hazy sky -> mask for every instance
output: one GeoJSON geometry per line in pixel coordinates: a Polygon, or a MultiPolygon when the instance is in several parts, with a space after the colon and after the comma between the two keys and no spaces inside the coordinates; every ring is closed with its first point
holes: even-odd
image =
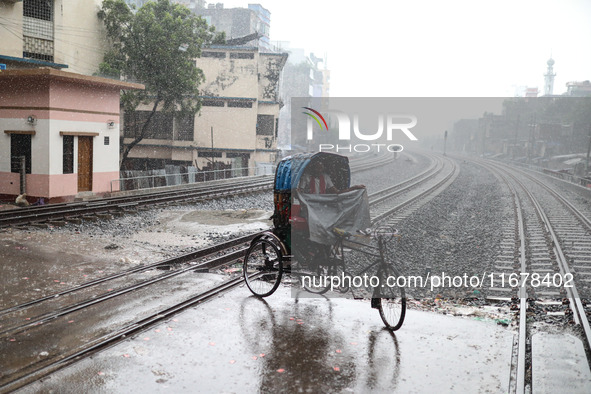
{"type": "MultiPolygon", "coordinates": [[[[292,47],[299,47],[320,57],[327,55],[327,65],[331,72],[331,96],[350,97],[379,97],[514,96],[517,86],[538,87],[542,93],[546,63],[551,54],[555,61],[554,70],[556,75],[553,93],[560,94],[566,90],[565,82],[591,80],[591,0],[437,0],[345,1],[307,0],[294,1],[276,0],[259,0],[260,4],[271,12],[271,41],[290,41],[292,47]]],[[[223,1],[225,8],[246,7],[249,1],[223,1]]]]}

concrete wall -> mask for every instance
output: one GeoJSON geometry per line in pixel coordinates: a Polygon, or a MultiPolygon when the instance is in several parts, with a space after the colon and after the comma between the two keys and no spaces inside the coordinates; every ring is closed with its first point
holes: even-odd
{"type": "Polygon", "coordinates": [[[259,55],[257,50],[237,50],[231,51],[224,49],[204,49],[203,52],[212,52],[225,54],[225,58],[200,57],[197,61],[197,66],[203,70],[205,77],[205,82],[200,86],[203,96],[209,96],[240,97],[247,98],[256,98],[258,83],[258,67],[259,55]],[[230,58],[230,53],[248,53],[253,54],[253,59],[234,59],[230,58]]]}
{"type": "Polygon", "coordinates": [[[0,19],[4,27],[0,29],[0,41],[1,45],[0,50],[0,54],[15,57],[22,57],[23,51],[23,28],[22,24],[23,14],[23,6],[22,2],[13,3],[1,1],[0,4],[0,19]]]}
{"type": "Polygon", "coordinates": [[[106,50],[106,34],[102,22],[97,15],[102,4],[102,0],[54,0],[55,6],[54,12],[55,24],[54,32],[55,62],[69,65],[68,71],[87,75],[91,75],[96,72],[106,50]]]}
{"type": "Polygon", "coordinates": [[[202,107],[201,114],[195,120],[195,133],[194,135],[195,145],[199,147],[211,147],[211,129],[213,126],[213,142],[215,148],[232,149],[254,149],[255,139],[255,132],[257,118],[256,103],[253,103],[253,108],[206,107],[202,107]]]}

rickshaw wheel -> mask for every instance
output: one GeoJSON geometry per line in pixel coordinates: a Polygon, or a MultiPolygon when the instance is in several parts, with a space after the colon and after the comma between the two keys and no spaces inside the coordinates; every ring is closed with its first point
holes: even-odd
{"type": "Polygon", "coordinates": [[[406,301],[405,292],[403,287],[396,286],[392,279],[388,280],[389,277],[394,278],[398,277],[395,271],[388,267],[379,269],[377,276],[380,280],[380,285],[374,291],[374,298],[378,300],[377,305],[381,318],[386,327],[393,331],[398,330],[404,322],[406,310],[406,301]]]}
{"type": "Polygon", "coordinates": [[[263,237],[252,242],[245,255],[243,269],[245,282],[252,293],[260,297],[265,297],[270,295],[275,292],[279,285],[283,274],[283,266],[281,250],[274,239],[267,237],[263,237]]]}
{"type": "MultiPolygon", "coordinates": [[[[344,265],[342,261],[331,257],[328,264],[321,264],[315,269],[311,271],[312,275],[306,282],[302,276],[302,285],[303,289],[311,293],[318,294],[323,294],[330,290],[332,285],[330,280],[326,279],[330,277],[341,277],[344,273],[344,265]],[[314,286],[315,283],[319,285],[314,286]]],[[[333,290],[345,293],[349,288],[339,287],[335,288],[333,290]]]]}

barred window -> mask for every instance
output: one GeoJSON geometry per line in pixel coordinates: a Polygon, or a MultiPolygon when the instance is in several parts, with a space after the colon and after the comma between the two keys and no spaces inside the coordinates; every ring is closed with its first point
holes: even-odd
{"type": "Polygon", "coordinates": [[[23,0],[23,16],[48,21],[53,21],[53,0],[23,0]]]}
{"type": "Polygon", "coordinates": [[[177,132],[177,140],[184,141],[193,141],[194,131],[194,115],[188,115],[183,117],[175,117],[176,126],[177,132]]]}
{"type": "Polygon", "coordinates": [[[224,101],[220,100],[203,100],[202,103],[203,106],[220,107],[224,107],[224,101]]]}
{"type": "Polygon", "coordinates": [[[240,52],[236,53],[230,53],[230,58],[233,59],[254,59],[254,54],[252,53],[245,53],[240,52]]]}
{"type": "Polygon", "coordinates": [[[54,7],[53,0],[23,0],[23,19],[22,23],[23,43],[23,57],[52,62],[54,61],[54,40],[53,9],[54,7]]]}
{"type": "Polygon", "coordinates": [[[228,103],[228,107],[241,108],[252,108],[252,102],[248,101],[229,101],[228,103]]]}
{"type": "Polygon", "coordinates": [[[198,153],[198,157],[206,157],[221,158],[222,156],[222,152],[208,151],[199,151],[198,153]]]}
{"type": "Polygon", "coordinates": [[[257,115],[256,134],[259,135],[263,135],[274,136],[274,124],[275,124],[273,115],[257,115]]]}
{"type": "Polygon", "coordinates": [[[218,52],[204,51],[201,53],[201,57],[204,58],[226,58],[226,53],[224,52],[218,52]]]}
{"type": "Polygon", "coordinates": [[[30,52],[24,51],[23,54],[23,58],[28,58],[45,61],[49,62],[53,62],[54,60],[54,56],[52,55],[48,55],[30,52]]]}
{"type": "Polygon", "coordinates": [[[70,135],[65,135],[61,138],[63,138],[63,174],[72,174],[74,165],[74,136],[70,135]]]}
{"type": "Polygon", "coordinates": [[[24,156],[25,158],[25,170],[27,174],[31,174],[31,135],[19,134],[11,134],[11,149],[10,153],[11,157],[11,172],[15,173],[19,173],[20,169],[21,157],[24,156]]]}
{"type": "MultiPolygon", "coordinates": [[[[146,132],[146,139],[168,139],[172,140],[173,124],[173,116],[169,113],[156,112],[153,116],[146,132]]],[[[150,111],[137,111],[130,113],[125,112],[124,121],[124,137],[134,137],[139,134],[142,128],[150,115],[150,111]]]]}

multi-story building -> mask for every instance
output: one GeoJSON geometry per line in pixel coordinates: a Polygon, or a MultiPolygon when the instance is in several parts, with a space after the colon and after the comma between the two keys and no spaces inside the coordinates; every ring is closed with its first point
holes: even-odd
{"type": "Polygon", "coordinates": [[[282,101],[287,105],[281,110],[279,146],[299,149],[307,145],[303,135],[294,135],[291,131],[291,101],[292,97],[329,97],[330,71],[325,68],[325,60],[317,57],[312,53],[306,56],[304,49],[294,48],[290,48],[288,42],[277,42],[277,46],[282,47],[290,54],[289,59],[283,74],[281,86],[281,93],[282,101]],[[319,64],[323,64],[323,68],[319,68],[319,64]]]}
{"type": "Polygon", "coordinates": [[[0,63],[6,64],[7,69],[24,68],[33,68],[45,66],[88,75],[95,73],[106,49],[106,45],[103,25],[97,16],[102,0],[92,0],[83,2],[70,0],[25,0],[21,1],[7,0],[0,0],[0,63]]]}
{"type": "Polygon", "coordinates": [[[566,83],[567,89],[566,95],[576,97],[591,97],[591,82],[588,80],[580,82],[570,82],[566,83]]]}
{"type": "Polygon", "coordinates": [[[228,39],[243,37],[255,34],[259,37],[256,43],[260,50],[269,52],[272,48],[269,40],[270,24],[270,12],[259,4],[248,4],[248,8],[224,8],[223,3],[210,3],[207,8],[195,7],[194,12],[202,17],[211,25],[215,26],[217,31],[224,31],[228,39]]]}
{"type": "MultiPolygon", "coordinates": [[[[152,127],[151,137],[132,149],[129,156],[138,168],[162,168],[166,164],[191,164],[199,167],[216,166],[247,167],[263,162],[273,162],[275,158],[280,100],[278,95],[279,77],[288,54],[267,52],[259,43],[249,47],[231,46],[213,47],[203,50],[203,57],[196,60],[197,66],[203,69],[206,79],[202,87],[204,104],[197,116],[186,119],[174,119],[169,115],[158,113],[152,127]]],[[[82,2],[70,0],[0,0],[0,63],[6,64],[8,69],[48,67],[85,75],[95,74],[107,48],[103,24],[98,15],[103,0],[82,2]]],[[[250,22],[247,32],[258,31],[268,38],[268,25],[270,14],[261,6],[245,10],[250,22]],[[262,24],[267,27],[254,29],[262,24]]],[[[193,10],[203,8],[204,3],[198,0],[177,1],[186,4],[193,10]]],[[[137,7],[143,6],[143,0],[128,0],[137,7]]],[[[122,122],[121,133],[129,137],[130,129],[124,127],[122,122]]],[[[132,114],[125,114],[128,125],[133,121],[132,114]]],[[[111,138],[111,149],[116,142],[119,151],[119,140],[115,141],[111,138]]],[[[98,160],[113,160],[112,155],[98,160]]],[[[141,118],[143,112],[135,114],[141,118]]],[[[126,137],[123,142],[130,143],[126,137]]]]}
{"type": "MultiPolygon", "coordinates": [[[[260,163],[273,163],[276,158],[279,109],[281,105],[279,97],[279,78],[287,57],[286,53],[261,52],[255,47],[216,45],[203,49],[201,58],[196,61],[205,74],[205,81],[201,86],[203,105],[199,114],[187,119],[175,119],[163,114],[158,115],[153,124],[153,138],[146,138],[133,148],[129,157],[135,169],[162,168],[164,164],[193,165],[203,169],[211,169],[215,160],[215,169],[223,169],[252,167],[260,163]]],[[[130,115],[126,120],[124,143],[131,143],[133,134],[133,120],[130,115]]]]}

